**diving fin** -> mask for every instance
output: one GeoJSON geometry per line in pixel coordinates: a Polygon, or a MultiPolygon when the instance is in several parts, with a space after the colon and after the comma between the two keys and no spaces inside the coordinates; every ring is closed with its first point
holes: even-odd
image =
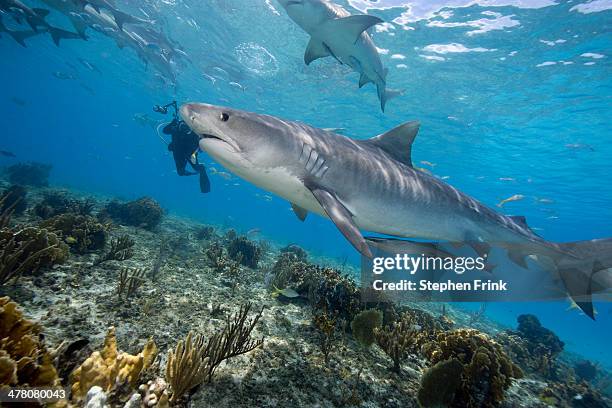
{"type": "Polygon", "coordinates": [[[349,242],[363,255],[371,259],[373,256],[367,243],[352,218],[350,211],[330,192],[317,186],[307,186],[326,213],[349,242]]]}
{"type": "Polygon", "coordinates": [[[210,181],[205,168],[202,165],[202,167],[199,171],[199,179],[200,189],[201,193],[209,193],[211,190],[211,186],[210,181]]]}

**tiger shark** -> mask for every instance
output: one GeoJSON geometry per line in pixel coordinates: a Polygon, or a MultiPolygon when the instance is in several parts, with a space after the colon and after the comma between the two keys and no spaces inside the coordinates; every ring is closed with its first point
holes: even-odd
{"type": "Polygon", "coordinates": [[[524,217],[510,217],[499,213],[434,176],[413,168],[411,156],[412,145],[420,125],[415,121],[404,123],[371,139],[357,140],[339,134],[271,116],[201,103],[187,103],[179,109],[185,123],[200,137],[199,147],[234,174],[288,200],[299,219],[304,221],[309,211],[329,218],[352,245],[364,256],[371,258],[372,253],[361,229],[398,237],[467,243],[481,256],[486,256],[495,242],[508,249],[509,260],[526,269],[528,258],[552,259],[551,273],[556,273],[570,295],[588,316],[594,317],[590,294],[612,289],[610,269],[612,265],[612,239],[594,240],[560,244],[544,240],[529,228],[524,217]]]}
{"type": "Polygon", "coordinates": [[[352,15],[342,7],[327,0],[278,0],[291,19],[310,35],[310,39],[304,55],[304,62],[308,65],[316,59],[332,56],[340,63],[348,65],[354,71],[360,74],[359,88],[371,82],[376,85],[382,111],[384,112],[387,99],[400,95],[402,91],[386,90],[386,79],[388,70],[383,67],[377,48],[366,30],[377,24],[384,23],[380,18],[368,15],[352,15]]]}

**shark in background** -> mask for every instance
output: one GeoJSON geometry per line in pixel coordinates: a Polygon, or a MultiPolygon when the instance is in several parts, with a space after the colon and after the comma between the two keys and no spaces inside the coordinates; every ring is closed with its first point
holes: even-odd
{"type": "Polygon", "coordinates": [[[369,83],[375,84],[383,113],[388,100],[403,93],[400,91],[386,89],[387,69],[383,67],[378,51],[367,31],[370,27],[384,22],[380,18],[367,15],[352,15],[342,7],[327,0],[278,0],[294,22],[311,36],[304,55],[304,62],[308,65],[317,59],[331,56],[341,64],[345,64],[360,75],[359,82],[359,88],[369,83]]]}
{"type": "Polygon", "coordinates": [[[399,237],[466,243],[480,256],[486,257],[494,244],[506,249],[510,260],[518,266],[528,270],[527,259],[537,260],[555,280],[563,283],[568,293],[585,313],[593,318],[592,294],[609,291],[612,287],[612,239],[557,243],[545,240],[531,230],[523,217],[511,217],[500,214],[441,180],[413,167],[411,155],[412,145],[419,128],[419,122],[407,122],[385,133],[366,140],[358,140],[296,122],[230,108],[205,104],[190,103],[182,106],[180,112],[183,119],[200,138],[199,146],[219,163],[238,176],[288,200],[300,220],[304,220],[310,211],[332,220],[343,235],[362,255],[371,258],[372,254],[361,230],[399,237]]]}
{"type": "Polygon", "coordinates": [[[89,30],[98,32],[114,40],[120,49],[127,48],[132,49],[141,60],[148,66],[152,66],[169,83],[176,84],[177,65],[182,61],[190,62],[189,57],[180,44],[172,40],[157,27],[155,21],[143,19],[124,12],[118,9],[112,0],[39,0],[50,9],[36,8],[30,8],[19,0],[0,0],[0,10],[4,14],[11,15],[16,23],[20,24],[25,20],[32,30],[20,30],[10,29],[2,20],[0,14],[0,33],[6,33],[22,46],[27,47],[26,40],[31,37],[48,30],[57,46],[60,40],[66,38],[87,40],[89,30]],[[49,14],[51,10],[55,10],[65,16],[75,29],[75,33],[53,27],[48,24],[45,19],[49,14]]]}
{"type": "Polygon", "coordinates": [[[54,43],[59,47],[61,39],[77,39],[81,37],[78,34],[52,26],[46,20],[50,10],[39,8],[31,8],[19,0],[0,0],[0,13],[10,15],[19,25],[24,21],[30,26],[32,31],[16,31],[10,30],[0,21],[0,32],[6,32],[21,45],[25,47],[25,39],[33,36],[41,32],[48,32],[54,43]]]}

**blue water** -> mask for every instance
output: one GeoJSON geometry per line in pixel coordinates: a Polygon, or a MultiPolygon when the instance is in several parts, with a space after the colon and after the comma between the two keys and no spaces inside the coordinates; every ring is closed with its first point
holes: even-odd
{"type": "MultiPolygon", "coordinates": [[[[526,198],[506,204],[504,212],[526,216],[530,225],[548,240],[569,241],[612,236],[611,136],[612,132],[612,0],[558,2],[550,0],[454,0],[447,2],[386,0],[340,2],[353,13],[368,12],[391,23],[375,29],[372,34],[385,66],[389,68],[388,87],[405,89],[405,95],[387,103],[387,114],[381,114],[374,86],[357,89],[358,76],[330,58],[305,66],[302,57],[309,38],[274,1],[234,1],[160,0],[117,4],[120,9],[156,20],[156,26],[182,45],[190,60],[177,65],[176,85],[164,80],[151,64],[147,67],[131,48],[119,49],[112,39],[89,29],[89,41],[64,41],[58,49],[46,35],[32,37],[25,49],[1,32],[0,149],[13,151],[20,159],[53,163],[52,184],[129,199],[150,194],[172,213],[246,230],[260,227],[264,236],[280,243],[295,242],[316,253],[357,263],[358,255],[329,221],[312,215],[304,224],[297,220],[286,202],[236,178],[212,177],[213,193],[200,195],[195,178],[177,178],[172,160],[153,128],[139,124],[133,115],[145,113],[161,123],[169,117],[152,112],[152,106],[175,100],[207,102],[270,114],[323,127],[345,128],[345,133],[359,139],[374,136],[402,122],[418,118],[423,124],[413,149],[414,162],[490,206],[517,193],[526,198]],[[101,72],[88,70],[78,59],[87,60],[101,72]],[[66,74],[70,79],[58,79],[57,72],[66,74]]],[[[518,313],[534,313],[567,343],[567,348],[612,367],[612,355],[608,351],[612,322],[612,307],[599,303],[595,322],[559,303],[492,304],[487,315],[513,327],[518,313]]],[[[64,16],[54,10],[47,21],[70,30],[64,16]]],[[[0,158],[0,165],[10,165],[15,159],[0,158]]],[[[220,171],[224,170],[203,156],[204,161],[220,171]]],[[[25,0],[29,5],[41,7],[45,4],[25,0]]]]}

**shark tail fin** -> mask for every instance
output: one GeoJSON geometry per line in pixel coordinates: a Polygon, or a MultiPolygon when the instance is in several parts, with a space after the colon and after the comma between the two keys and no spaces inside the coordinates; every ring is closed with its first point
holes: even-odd
{"type": "Polygon", "coordinates": [[[404,90],[390,89],[386,89],[385,82],[381,83],[377,83],[377,92],[378,96],[381,105],[381,109],[384,113],[385,110],[386,102],[391,99],[395,98],[404,94],[404,90]]]}
{"type": "Polygon", "coordinates": [[[592,302],[592,293],[611,290],[604,284],[611,279],[599,279],[602,274],[611,274],[612,262],[612,238],[556,244],[566,256],[561,255],[555,261],[558,272],[570,296],[581,310],[592,319],[596,318],[592,302]],[[598,282],[604,282],[603,286],[598,282]]]}
{"type": "Polygon", "coordinates": [[[59,46],[62,39],[82,39],[81,35],[77,33],[72,32],[65,30],[53,27],[49,27],[48,30],[56,46],[59,46]]]}

